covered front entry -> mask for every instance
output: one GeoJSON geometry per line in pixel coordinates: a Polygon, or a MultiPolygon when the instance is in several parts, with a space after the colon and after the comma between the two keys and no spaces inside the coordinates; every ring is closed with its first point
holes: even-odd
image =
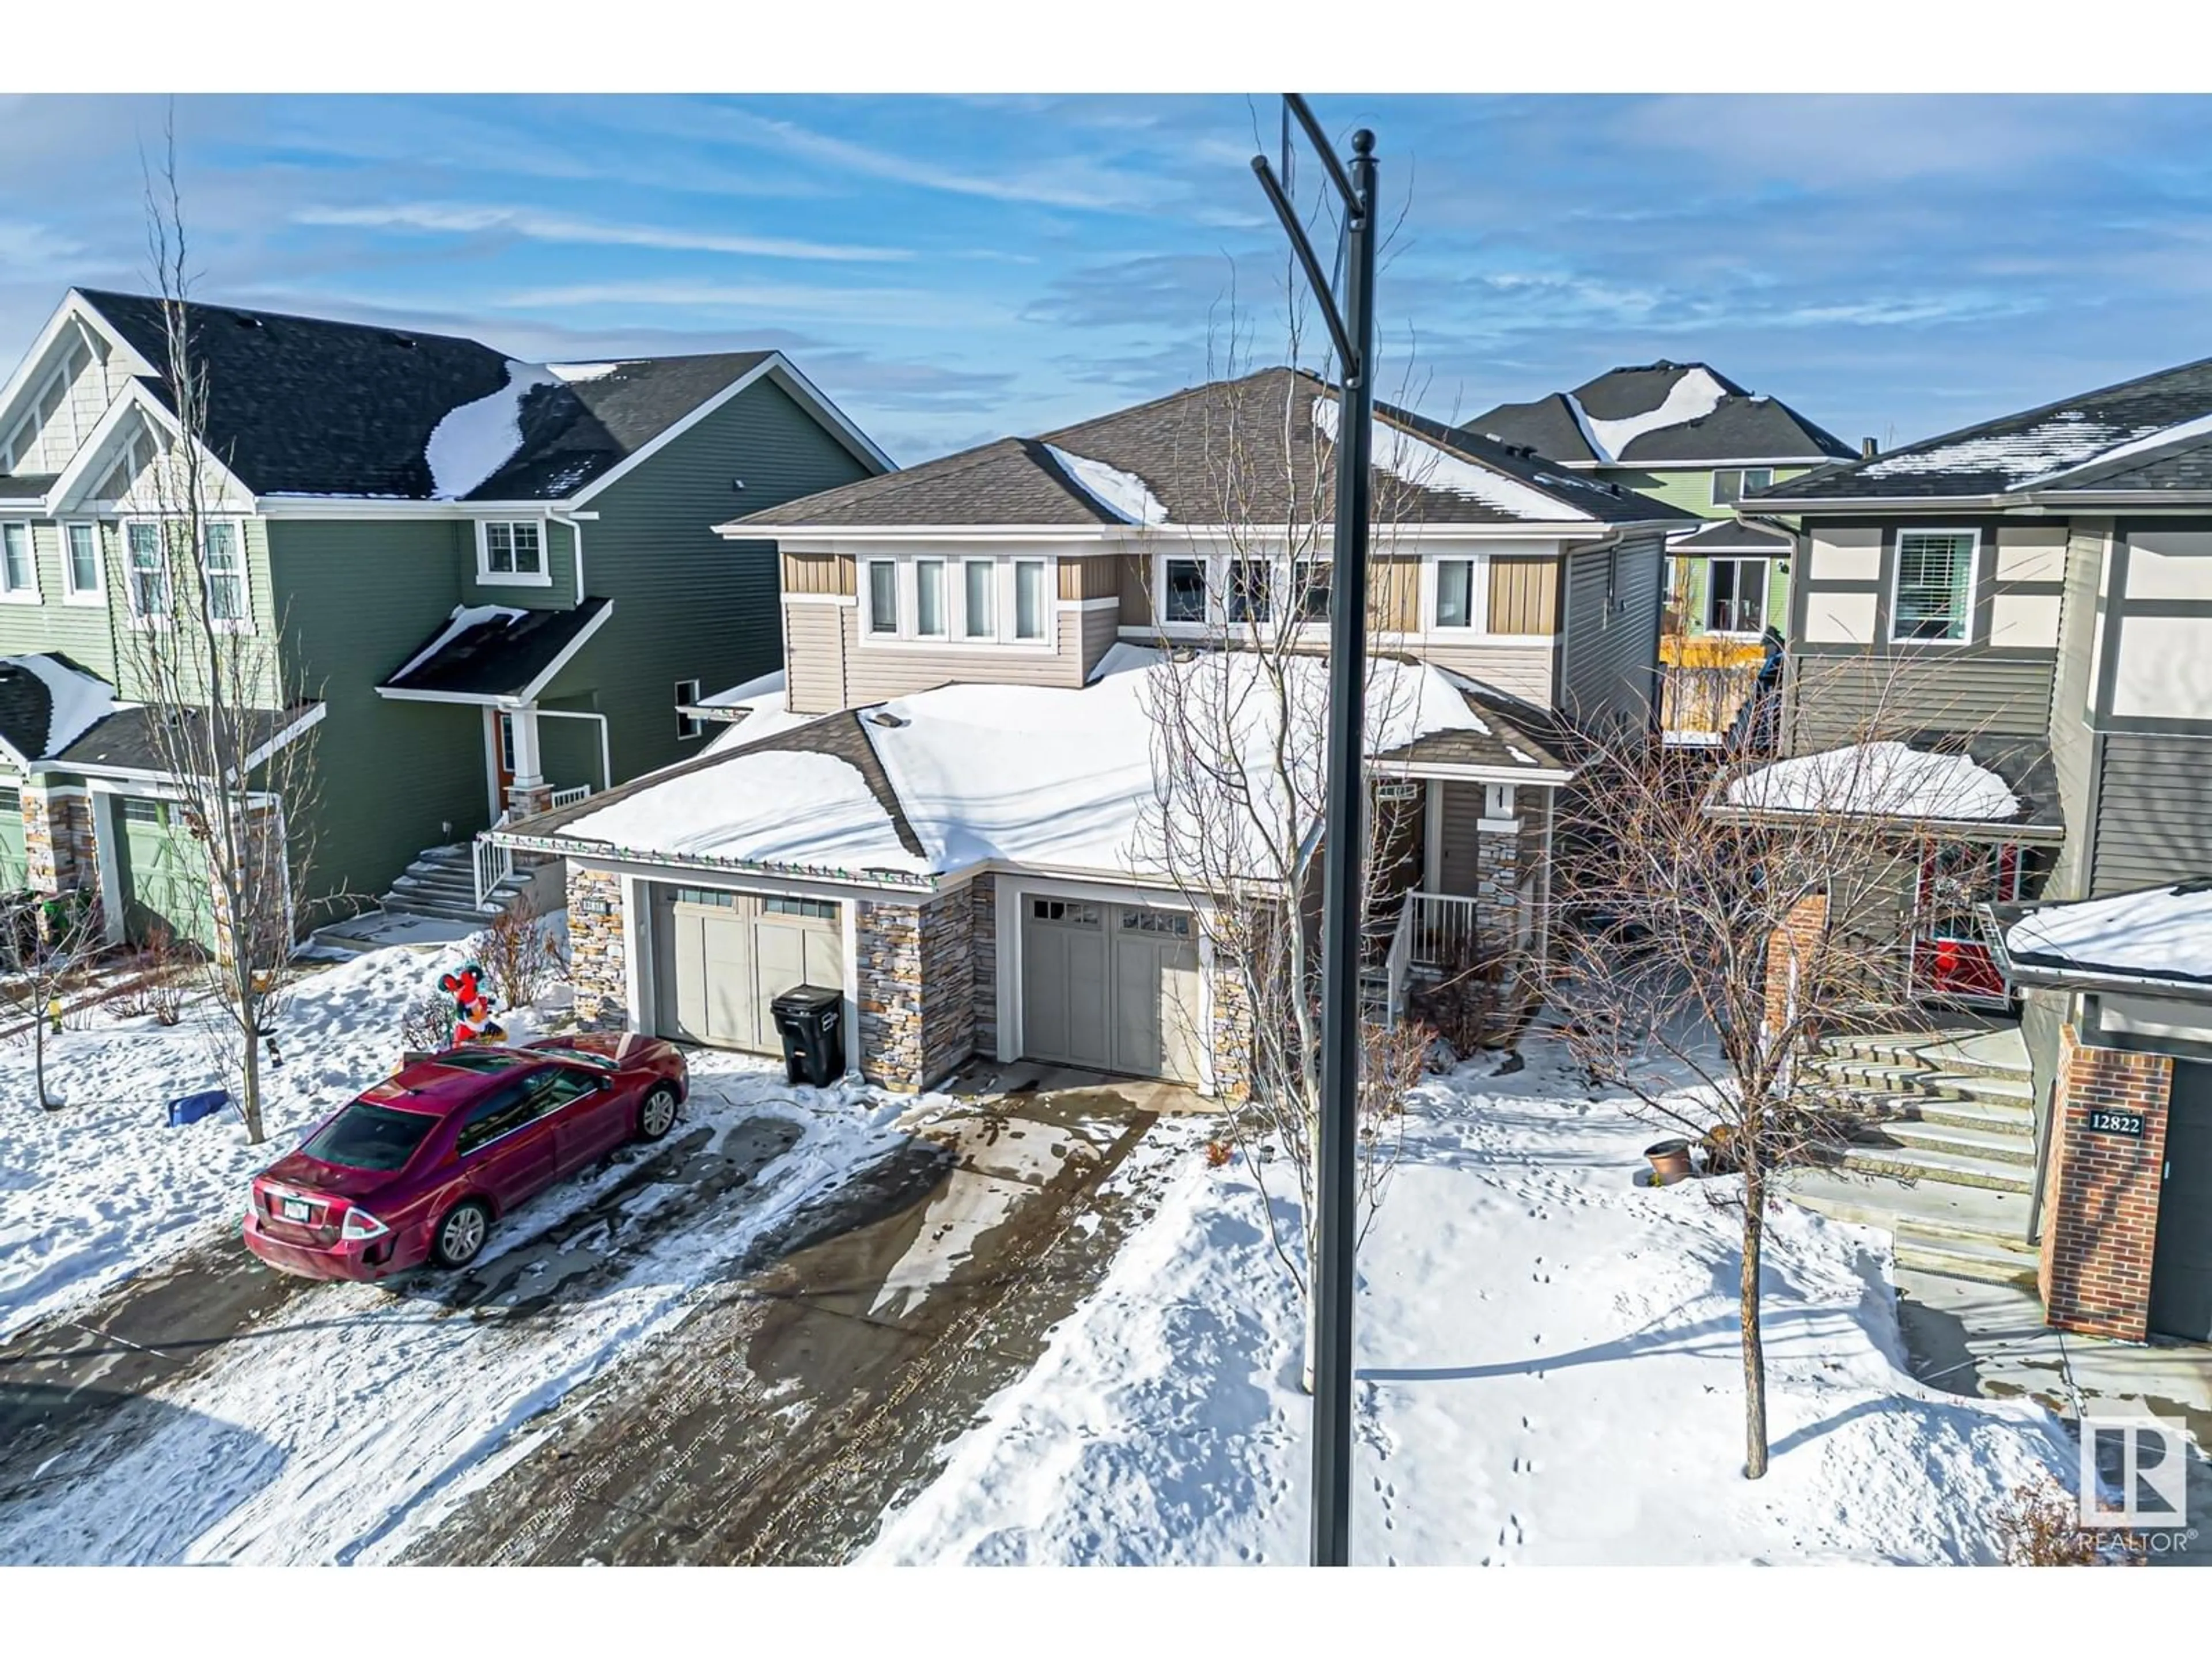
{"type": "Polygon", "coordinates": [[[1029,895],[1022,904],[1021,1028],[1024,1057],[1087,1068],[1200,1083],[1200,966],[1195,930],[1189,913],[1144,905],[1029,895]]]}
{"type": "Polygon", "coordinates": [[[764,1053],[781,1051],[769,1010],[775,997],[802,983],[838,989],[845,984],[845,959],[838,905],[831,901],[747,894],[724,890],[656,885],[653,890],[651,931],[653,943],[654,1029],[662,1036],[719,1047],[764,1053]]]}
{"type": "Polygon", "coordinates": [[[214,897],[204,857],[185,825],[184,805],[175,801],[125,795],[113,801],[113,821],[121,832],[117,867],[121,881],[125,934],[133,943],[143,943],[159,928],[178,941],[190,941],[213,951],[216,941],[214,897]]]}
{"type": "Polygon", "coordinates": [[[2198,1341],[2212,1341],[2212,1063],[2178,1060],[2173,1066],[2149,1292],[2148,1328],[2154,1333],[2198,1341]]]}

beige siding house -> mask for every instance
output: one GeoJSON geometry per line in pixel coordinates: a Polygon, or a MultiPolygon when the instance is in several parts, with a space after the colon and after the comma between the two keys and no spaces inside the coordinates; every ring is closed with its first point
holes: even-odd
{"type": "MultiPolygon", "coordinates": [[[[756,1002],[786,987],[767,963],[800,959],[763,930],[806,925],[836,933],[853,1065],[886,1085],[923,1088],[970,1059],[1171,1077],[1211,1091],[1239,1086],[1235,1008],[1221,997],[1191,898],[1133,848],[1130,828],[1151,795],[1148,731],[1130,698],[1162,653],[1224,649],[1255,627],[1321,656],[1332,601],[1327,531],[1283,502],[1326,500],[1335,394],[1311,376],[1279,369],[1170,397],[1036,438],[1011,438],[726,524],[732,540],[775,539],[782,577],[785,673],[702,711],[711,720],[743,716],[697,769],[616,792],[605,805],[515,825],[513,844],[563,854],[606,956],[579,947],[579,992],[599,1016],[690,1036],[703,1004],[661,939],[720,906],[726,956],[756,1002]],[[798,787],[849,786],[849,804],[750,826],[758,795],[786,775],[798,787]],[[606,815],[653,792],[684,828],[681,848],[642,819],[606,815]],[[972,765],[955,742],[932,734],[969,731],[972,765]],[[1012,732],[1027,754],[1000,774],[1012,732]]],[[[1553,794],[1571,773],[1542,735],[1565,716],[1650,726],[1664,531],[1685,514],[1389,410],[1376,428],[1376,553],[1368,597],[1382,659],[1432,690],[1433,720],[1376,762],[1403,856],[1407,938],[1455,929],[1504,945],[1543,948],[1553,794]]],[[[703,1039],[755,1047],[757,1022],[732,1017],[703,1039]]]]}

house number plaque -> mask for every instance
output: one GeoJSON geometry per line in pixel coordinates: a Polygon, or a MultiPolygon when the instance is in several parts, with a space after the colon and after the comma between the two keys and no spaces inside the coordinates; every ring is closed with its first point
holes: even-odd
{"type": "Polygon", "coordinates": [[[2144,1133],[2144,1119],[2142,1114],[2095,1108],[2089,1112],[2088,1127],[2089,1132],[2141,1139],[2144,1133]]]}

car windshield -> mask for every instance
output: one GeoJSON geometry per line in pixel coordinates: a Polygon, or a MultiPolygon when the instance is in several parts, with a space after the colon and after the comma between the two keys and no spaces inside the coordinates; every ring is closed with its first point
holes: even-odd
{"type": "Polygon", "coordinates": [[[496,1050],[452,1051],[437,1056],[434,1063],[441,1066],[484,1074],[493,1074],[512,1069],[526,1062],[523,1056],[496,1050]]]}
{"type": "Polygon", "coordinates": [[[402,1168],[440,1120],[435,1116],[356,1100],[301,1148],[307,1156],[331,1164],[368,1170],[389,1171],[402,1168]]]}

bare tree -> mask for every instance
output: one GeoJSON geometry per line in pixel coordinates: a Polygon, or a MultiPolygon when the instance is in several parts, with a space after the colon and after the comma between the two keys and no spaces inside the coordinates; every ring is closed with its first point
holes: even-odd
{"type": "MultiPolygon", "coordinates": [[[[1188,623],[1168,637],[1145,691],[1152,731],[1154,792],[1132,851],[1140,868],[1165,872],[1197,917],[1241,1088],[1224,1101],[1228,1127],[1265,1196],[1277,1170],[1287,1171],[1300,1216],[1294,1234],[1279,1226],[1273,1202],[1264,1206],[1273,1247],[1299,1294],[1310,1301],[1320,1115],[1321,844],[1327,809],[1328,660],[1335,392],[1324,380],[1299,371],[1237,378],[1234,349],[1180,439],[1212,498],[1208,538],[1190,549],[1210,569],[1201,599],[1188,587],[1152,596],[1156,618],[1188,623]]],[[[1411,578],[1388,557],[1407,522],[1410,490],[1378,492],[1369,613],[1368,750],[1377,756],[1401,744],[1422,671],[1389,654],[1404,647],[1394,584],[1411,578]]],[[[1379,1006],[1366,1024],[1358,1138],[1361,1237],[1370,1225],[1400,1153],[1403,1107],[1425,1043],[1386,1030],[1379,1006]]],[[[1370,799],[1364,814],[1357,904],[1377,972],[1399,904],[1417,873],[1395,817],[1370,799]]],[[[1378,433],[1377,451],[1391,465],[1395,433],[1378,433]]]]}
{"type": "Polygon", "coordinates": [[[82,973],[87,957],[98,950],[103,930],[100,905],[89,892],[79,890],[0,915],[0,961],[11,977],[8,994],[29,1014],[27,1031],[33,1051],[35,1103],[43,1109],[53,1110],[62,1103],[49,1097],[45,1070],[50,1019],[54,1035],[58,1034],[61,1000],[82,973]]]}
{"type": "Polygon", "coordinates": [[[1741,1191],[1719,1190],[1741,1210],[1740,1291],[1747,1478],[1762,1477],[1768,1462],[1759,1279],[1765,1218],[1778,1170],[1829,1149],[1848,1132],[1855,1101],[1820,1070],[1799,1063],[1828,1035],[1902,1014],[1915,995],[1903,945],[1929,847],[1946,838],[1941,825],[2002,819],[2002,783],[1962,753],[1942,754],[1901,742],[1886,697],[1844,743],[1790,760],[1717,767],[1711,751],[1671,750],[1638,737],[1599,734],[1562,806],[1559,890],[1565,927],[1553,988],[1571,1048],[1595,1080],[1626,1090],[1651,1119],[1703,1140],[1713,1169],[1741,1174],[1741,1191]]]}
{"type": "Polygon", "coordinates": [[[262,1049],[295,975],[295,946],[309,913],[299,878],[310,866],[317,786],[311,726],[314,708],[287,684],[278,648],[281,621],[251,588],[240,502],[228,498],[228,470],[208,445],[210,380],[195,334],[200,314],[188,301],[193,278],[172,128],[160,159],[145,171],[149,249],[164,319],[163,386],[175,430],[153,435],[153,453],[132,488],[156,508],[158,521],[127,526],[122,571],[133,623],[125,637],[126,692],[147,708],[146,734],[190,842],[185,869],[167,885],[172,927],[210,940],[203,970],[220,1014],[211,1025],[219,1060],[237,1083],[249,1139],[262,1139],[262,1049]]]}

